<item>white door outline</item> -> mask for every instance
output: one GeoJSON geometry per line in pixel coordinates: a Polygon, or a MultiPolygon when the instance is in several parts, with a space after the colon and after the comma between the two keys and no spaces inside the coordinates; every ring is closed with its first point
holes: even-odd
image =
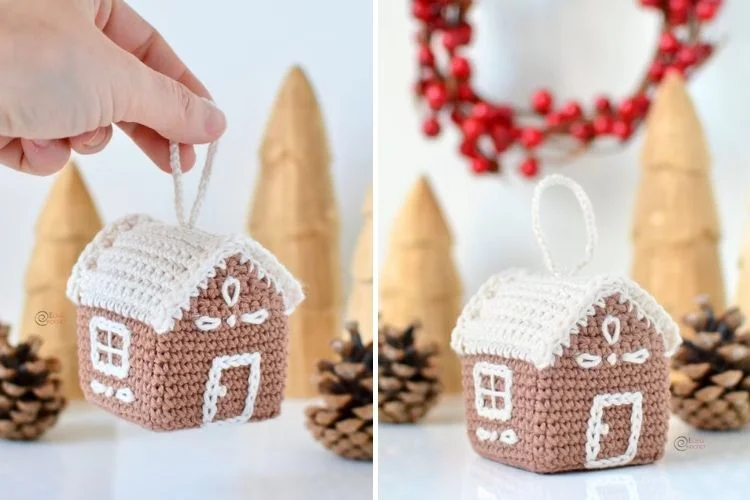
{"type": "Polygon", "coordinates": [[[601,394],[594,397],[586,434],[586,468],[603,468],[624,465],[632,461],[636,454],[638,442],[640,435],[643,417],[642,400],[642,393],[638,392],[626,393],[601,394]],[[626,405],[631,405],[631,416],[630,420],[631,430],[626,451],[620,456],[601,458],[597,457],[601,450],[600,442],[602,435],[606,435],[609,431],[609,426],[603,422],[603,410],[608,407],[626,405]]]}
{"type": "Polygon", "coordinates": [[[203,425],[216,424],[243,423],[248,421],[253,415],[255,401],[261,378],[261,356],[259,352],[222,356],[214,358],[209,373],[204,395],[203,416],[203,425]],[[218,411],[218,399],[227,395],[227,387],[220,384],[223,370],[230,368],[243,367],[249,365],[248,392],[242,413],[238,416],[216,422],[214,420],[218,411]]]}

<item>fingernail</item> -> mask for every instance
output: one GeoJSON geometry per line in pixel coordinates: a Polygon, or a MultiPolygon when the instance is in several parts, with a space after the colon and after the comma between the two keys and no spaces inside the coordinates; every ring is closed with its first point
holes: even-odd
{"type": "Polygon", "coordinates": [[[84,146],[88,148],[93,148],[99,146],[104,137],[104,129],[100,128],[96,130],[95,134],[84,143],[84,146]]]}
{"type": "Polygon", "coordinates": [[[52,142],[51,140],[32,140],[31,142],[33,143],[35,147],[40,148],[40,149],[49,147],[52,142]]]}
{"type": "Polygon", "coordinates": [[[208,104],[209,113],[205,123],[205,128],[208,135],[218,137],[223,133],[226,128],[226,118],[223,112],[218,108],[214,102],[204,98],[203,100],[208,104]]]}

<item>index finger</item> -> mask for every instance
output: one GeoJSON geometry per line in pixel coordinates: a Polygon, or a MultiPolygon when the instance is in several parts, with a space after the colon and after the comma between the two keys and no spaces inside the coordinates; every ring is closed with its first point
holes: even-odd
{"type": "Polygon", "coordinates": [[[195,75],[191,72],[158,31],[122,0],[111,0],[111,8],[108,16],[102,19],[100,28],[107,37],[124,50],[132,54],[149,67],[183,84],[190,90],[199,96],[211,99],[210,93],[195,75]]]}

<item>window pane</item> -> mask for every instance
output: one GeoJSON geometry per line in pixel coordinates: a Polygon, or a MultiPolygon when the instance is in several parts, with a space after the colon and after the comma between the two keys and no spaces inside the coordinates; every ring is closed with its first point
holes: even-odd
{"type": "Polygon", "coordinates": [[[111,364],[114,366],[118,367],[122,366],[122,359],[121,355],[117,354],[113,354],[112,356],[112,360],[111,364]]]}
{"type": "Polygon", "coordinates": [[[111,346],[116,349],[121,350],[123,349],[123,340],[121,336],[115,333],[112,333],[112,342],[111,346]]]}

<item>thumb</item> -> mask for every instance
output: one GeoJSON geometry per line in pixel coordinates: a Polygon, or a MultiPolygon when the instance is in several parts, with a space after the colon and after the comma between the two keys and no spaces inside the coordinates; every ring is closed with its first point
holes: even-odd
{"type": "Polygon", "coordinates": [[[226,119],[224,113],[209,100],[197,95],[181,83],[154,70],[145,65],[140,65],[141,71],[137,72],[135,85],[128,89],[132,95],[122,97],[124,101],[122,121],[140,124],[155,131],[170,141],[186,144],[202,144],[212,142],[220,138],[226,128],[226,119]]]}

